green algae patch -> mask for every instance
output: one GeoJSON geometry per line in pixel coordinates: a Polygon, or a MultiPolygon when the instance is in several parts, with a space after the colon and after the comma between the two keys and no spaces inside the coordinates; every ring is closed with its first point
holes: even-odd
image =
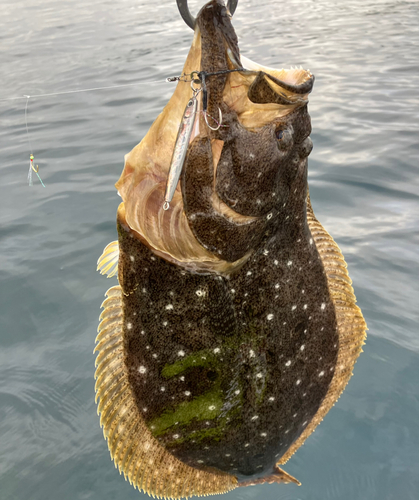
{"type": "Polygon", "coordinates": [[[168,364],[164,366],[161,372],[162,376],[169,379],[176,376],[181,374],[187,370],[191,368],[202,367],[211,367],[215,364],[218,364],[218,360],[207,350],[202,350],[195,353],[191,354],[185,358],[178,361],[172,364],[168,364]]]}
{"type": "Polygon", "coordinates": [[[188,425],[194,420],[198,421],[205,420],[213,420],[220,414],[223,403],[221,390],[217,387],[189,402],[182,402],[172,411],[166,411],[160,416],[149,422],[155,436],[161,435],[168,429],[176,425],[188,425]]]}

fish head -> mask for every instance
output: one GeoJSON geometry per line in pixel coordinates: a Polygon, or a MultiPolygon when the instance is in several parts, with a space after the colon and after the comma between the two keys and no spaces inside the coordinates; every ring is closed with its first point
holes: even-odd
{"type": "Polygon", "coordinates": [[[161,256],[171,261],[194,269],[227,273],[239,269],[260,244],[261,239],[274,232],[291,212],[304,206],[307,193],[307,157],[312,148],[310,118],[307,111],[308,96],[315,80],[311,72],[301,69],[273,69],[259,65],[240,55],[237,37],[231,22],[231,15],[222,0],[211,0],[200,11],[196,19],[194,37],[180,80],[172,97],[139,145],[127,155],[124,170],[116,186],[124,201],[126,222],[139,238],[161,256]],[[191,79],[193,88],[200,90],[197,96],[200,102],[181,177],[168,211],[163,213],[164,195],[179,128],[185,108],[192,97],[191,79]],[[196,80],[198,74],[205,75],[205,82],[196,80]]]}

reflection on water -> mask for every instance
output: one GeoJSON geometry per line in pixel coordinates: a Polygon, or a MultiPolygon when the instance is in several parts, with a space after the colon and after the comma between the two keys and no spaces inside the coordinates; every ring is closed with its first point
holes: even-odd
{"type": "MultiPolygon", "coordinates": [[[[309,499],[417,499],[419,451],[418,410],[417,262],[418,240],[415,231],[418,219],[417,186],[418,135],[417,2],[307,2],[265,2],[241,1],[234,18],[243,54],[272,67],[296,65],[310,68],[317,78],[310,100],[314,148],[309,160],[310,192],[316,214],[338,243],[348,263],[358,300],[369,326],[369,338],[348,389],[318,429],[289,463],[286,470],[300,479],[303,485],[258,486],[229,493],[235,498],[260,496],[309,499]]],[[[2,499],[103,498],[137,498],[139,494],[113,472],[98,424],[94,402],[92,353],[104,280],[95,272],[95,262],[106,243],[115,238],[114,215],[119,202],[113,186],[122,168],[123,155],[139,142],[171,94],[174,87],[157,84],[29,101],[28,117],[33,148],[46,188],[25,186],[29,153],[24,130],[24,101],[0,102],[1,127],[1,261],[0,378],[2,499]]],[[[179,73],[192,39],[171,0],[155,4],[127,0],[121,3],[107,2],[2,2],[3,29],[0,35],[3,75],[1,97],[158,80],[179,73]]]]}

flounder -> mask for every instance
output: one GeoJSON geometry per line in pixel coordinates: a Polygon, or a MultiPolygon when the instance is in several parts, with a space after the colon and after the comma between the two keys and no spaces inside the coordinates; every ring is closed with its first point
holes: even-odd
{"type": "MultiPolygon", "coordinates": [[[[115,464],[134,486],[156,497],[175,498],[222,493],[248,484],[297,481],[279,468],[303,444],[338,398],[349,379],[365,337],[366,325],[356,302],[344,259],[337,245],[315,217],[310,203],[307,180],[307,158],[312,149],[310,117],[306,108],[315,77],[304,69],[277,70],[263,67],[241,56],[229,12],[221,0],[212,0],[202,8],[193,24],[196,33],[182,73],[191,76],[193,88],[201,88],[205,74],[205,92],[196,93],[197,107],[179,180],[169,205],[164,206],[166,187],[179,129],[193,94],[187,77],[181,78],[173,95],[140,144],[126,156],[124,170],[116,186],[123,200],[117,212],[118,242],[109,243],[97,264],[102,273],[118,276],[119,284],[107,290],[97,338],[96,389],[101,425],[115,464]]],[[[184,1],[181,12],[189,14],[184,1]]]]}

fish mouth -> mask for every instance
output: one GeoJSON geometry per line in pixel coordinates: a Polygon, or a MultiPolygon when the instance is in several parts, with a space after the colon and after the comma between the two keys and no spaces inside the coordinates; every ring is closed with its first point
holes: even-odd
{"type": "MultiPolygon", "coordinates": [[[[186,269],[196,272],[214,272],[227,274],[240,268],[250,256],[250,252],[232,261],[207,248],[197,240],[186,214],[180,181],[167,211],[163,209],[165,189],[179,127],[185,109],[192,94],[190,83],[191,75],[201,72],[208,73],[222,73],[206,79],[207,109],[203,109],[203,91],[198,96],[200,105],[188,146],[196,139],[206,137],[211,141],[215,179],[223,141],[208,126],[208,121],[203,119],[203,112],[208,113],[210,121],[219,116],[220,109],[223,116],[222,130],[228,130],[230,120],[247,130],[256,130],[291,113],[306,104],[314,82],[314,77],[310,71],[301,68],[275,69],[260,65],[240,55],[237,37],[231,23],[231,15],[222,0],[210,0],[198,13],[194,26],[194,38],[183,69],[183,75],[166,107],[157,118],[144,138],[126,157],[123,173],[116,185],[124,203],[123,219],[134,235],[150,248],[155,254],[186,269]]],[[[255,217],[240,214],[220,199],[214,189],[211,197],[212,209],[230,223],[245,226],[254,223],[255,217]]]]}

